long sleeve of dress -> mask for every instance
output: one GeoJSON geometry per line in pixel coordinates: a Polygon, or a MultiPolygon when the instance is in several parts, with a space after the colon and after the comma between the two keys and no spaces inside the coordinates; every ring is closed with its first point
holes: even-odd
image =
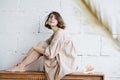
{"type": "Polygon", "coordinates": [[[62,34],[58,32],[59,33],[56,33],[51,41],[50,45],[46,48],[45,52],[45,56],[49,57],[50,58],[54,58],[59,52],[61,48],[62,44],[61,45],[62,38],[62,34]]]}

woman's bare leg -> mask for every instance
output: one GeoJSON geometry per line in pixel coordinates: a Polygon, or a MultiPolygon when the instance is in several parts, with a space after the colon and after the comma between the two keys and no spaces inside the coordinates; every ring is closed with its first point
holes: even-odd
{"type": "Polygon", "coordinates": [[[31,52],[35,49],[31,48],[26,55],[16,66],[20,65],[31,53],[31,52]]]}
{"type": "MultiPolygon", "coordinates": [[[[28,65],[36,60],[41,56],[44,55],[38,52],[33,48],[31,48],[23,59],[16,65],[11,69],[7,70],[10,71],[24,71],[24,67],[28,65]]],[[[48,45],[43,42],[41,42],[36,45],[36,46],[41,48],[41,46],[46,47],[48,45]]]]}
{"type": "Polygon", "coordinates": [[[29,50],[27,54],[20,63],[11,69],[7,71],[26,71],[24,70],[25,66],[26,66],[38,59],[41,55],[41,54],[37,52],[33,49],[29,50]]]}
{"type": "Polygon", "coordinates": [[[30,54],[26,56],[23,60],[20,65],[21,66],[25,67],[26,66],[33,62],[39,58],[41,54],[37,52],[34,50],[33,50],[29,53],[30,54]]]}

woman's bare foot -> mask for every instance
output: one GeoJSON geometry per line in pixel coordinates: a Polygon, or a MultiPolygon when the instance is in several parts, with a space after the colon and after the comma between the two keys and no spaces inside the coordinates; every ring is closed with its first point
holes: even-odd
{"type": "Polygon", "coordinates": [[[17,65],[12,68],[5,71],[9,71],[16,72],[14,71],[24,72],[25,71],[25,67],[20,65],[17,65]]]}

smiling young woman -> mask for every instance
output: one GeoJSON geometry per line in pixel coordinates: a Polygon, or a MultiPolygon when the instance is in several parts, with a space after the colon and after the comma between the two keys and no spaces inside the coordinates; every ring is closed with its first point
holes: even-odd
{"type": "Polygon", "coordinates": [[[48,16],[47,20],[45,22],[45,27],[47,27],[47,28],[52,30],[53,32],[53,34],[45,41],[39,43],[35,46],[30,49],[27,54],[21,62],[20,62],[12,68],[7,71],[26,71],[24,70],[25,66],[26,66],[31,63],[38,59],[41,56],[45,57],[44,58],[44,62],[45,72],[48,80],[59,80],[63,78],[66,74],[71,74],[69,73],[76,72],[78,70],[78,66],[77,64],[76,57],[77,57],[74,45],[72,41],[65,31],[64,28],[65,30],[65,25],[63,20],[61,16],[58,12],[52,11],[54,12],[51,12],[48,16]]]}

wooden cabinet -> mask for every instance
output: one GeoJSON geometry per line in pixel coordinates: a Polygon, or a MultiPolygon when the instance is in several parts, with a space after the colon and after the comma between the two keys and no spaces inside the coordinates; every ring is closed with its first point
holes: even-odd
{"type": "MultiPolygon", "coordinates": [[[[45,76],[45,73],[43,72],[29,72],[31,71],[27,72],[29,71],[25,72],[12,72],[4,71],[0,71],[0,80],[47,80],[45,76]]],[[[62,78],[64,79],[61,80],[104,80],[104,74],[100,73],[89,74],[79,73],[71,73],[73,74],[69,74],[62,78]]]]}

